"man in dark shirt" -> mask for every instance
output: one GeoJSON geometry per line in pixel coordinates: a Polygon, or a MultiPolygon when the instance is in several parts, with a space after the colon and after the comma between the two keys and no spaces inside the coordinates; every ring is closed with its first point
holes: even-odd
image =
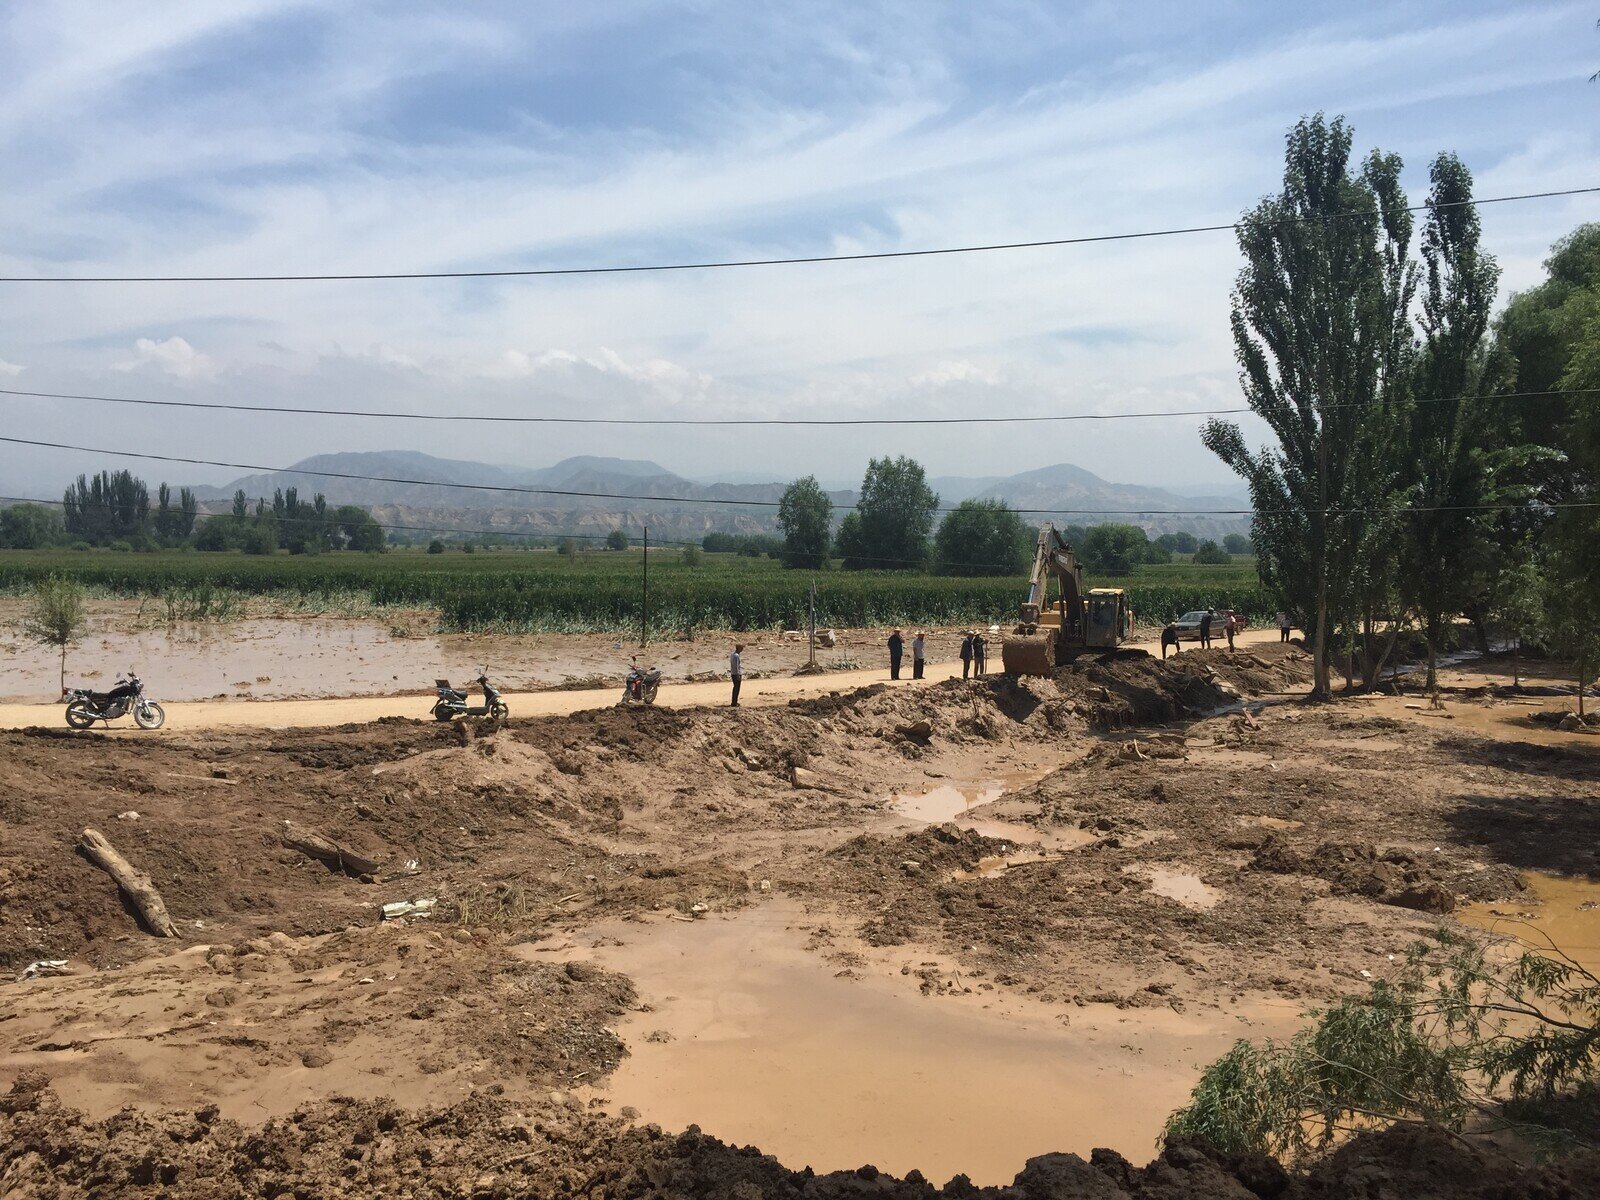
{"type": "Polygon", "coordinates": [[[894,629],[887,641],[890,661],[890,678],[897,681],[900,677],[900,670],[903,651],[903,640],[899,629],[894,629]]]}
{"type": "Polygon", "coordinates": [[[1209,609],[1201,616],[1199,628],[1201,649],[1210,648],[1211,638],[1212,614],[1209,609]]]}

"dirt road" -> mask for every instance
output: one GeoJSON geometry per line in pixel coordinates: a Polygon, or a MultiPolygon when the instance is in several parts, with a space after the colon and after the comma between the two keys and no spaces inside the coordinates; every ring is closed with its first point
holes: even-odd
{"type": "MultiPolygon", "coordinates": [[[[263,701],[205,701],[164,703],[167,719],[164,732],[192,732],[205,729],[319,727],[373,721],[387,717],[426,718],[431,706],[430,694],[361,696],[332,699],[263,701]]],[[[785,704],[791,699],[888,681],[886,665],[861,670],[747,680],[741,694],[741,705],[785,704]]],[[[505,697],[515,718],[561,716],[614,704],[621,692],[617,688],[516,692],[505,697]]],[[[686,707],[726,703],[729,685],[724,681],[687,683],[663,682],[657,702],[663,706],[686,707]]],[[[63,724],[62,711],[58,704],[0,704],[0,730],[63,724]]],[[[926,683],[960,677],[960,661],[929,662],[926,683]]],[[[1252,630],[1238,636],[1239,646],[1277,642],[1276,630],[1252,630]]],[[[1160,653],[1159,641],[1130,642],[1130,647],[1160,653]]],[[[911,686],[909,654],[900,686],[911,686]]],[[[110,727],[132,729],[131,721],[125,720],[110,727]]],[[[992,661],[998,667],[998,653],[992,661]]]]}

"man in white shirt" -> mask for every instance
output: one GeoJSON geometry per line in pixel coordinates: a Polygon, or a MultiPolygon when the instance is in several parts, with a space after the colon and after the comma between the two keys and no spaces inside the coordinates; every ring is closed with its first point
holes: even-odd
{"type": "Polygon", "coordinates": [[[743,644],[736,644],[729,658],[730,673],[732,688],[730,706],[738,706],[742,679],[742,652],[744,648],[743,644]]]}
{"type": "Polygon", "coordinates": [[[1290,618],[1286,612],[1281,611],[1277,613],[1277,622],[1280,633],[1280,642],[1287,643],[1290,639],[1291,623],[1290,618]]]}

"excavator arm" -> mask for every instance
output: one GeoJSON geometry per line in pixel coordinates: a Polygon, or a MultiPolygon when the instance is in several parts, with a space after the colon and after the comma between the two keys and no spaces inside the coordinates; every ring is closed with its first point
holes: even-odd
{"type": "Polygon", "coordinates": [[[1048,603],[1048,583],[1051,578],[1057,579],[1064,612],[1075,617],[1079,610],[1083,593],[1083,578],[1081,566],[1072,550],[1052,524],[1046,523],[1040,527],[1027,598],[1021,606],[1020,619],[1023,624],[1037,624],[1048,603]]]}
{"type": "Polygon", "coordinates": [[[1048,675],[1056,663],[1058,641],[1076,642],[1082,639],[1084,596],[1082,568],[1070,546],[1051,523],[1040,527],[1027,597],[1020,607],[1019,626],[1002,641],[1002,661],[1009,674],[1048,675]],[[1050,579],[1057,580],[1058,601],[1054,607],[1049,603],[1050,579]]]}

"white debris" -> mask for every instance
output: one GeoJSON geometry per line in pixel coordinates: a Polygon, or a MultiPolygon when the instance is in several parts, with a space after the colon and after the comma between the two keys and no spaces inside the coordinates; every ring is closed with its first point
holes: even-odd
{"type": "Polygon", "coordinates": [[[61,959],[59,960],[38,960],[28,965],[17,977],[19,982],[40,978],[68,974],[69,960],[61,959]]]}
{"type": "Polygon", "coordinates": [[[382,920],[391,920],[403,918],[424,918],[432,916],[437,900],[433,898],[418,898],[387,903],[382,906],[382,920]]]}
{"type": "Polygon", "coordinates": [[[137,811],[129,810],[116,815],[116,820],[135,821],[141,817],[137,811]]]}

